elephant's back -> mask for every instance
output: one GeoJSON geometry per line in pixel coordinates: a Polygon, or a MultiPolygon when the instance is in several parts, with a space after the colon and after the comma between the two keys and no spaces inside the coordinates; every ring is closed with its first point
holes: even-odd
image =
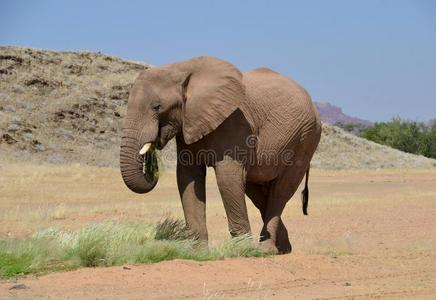
{"type": "Polygon", "coordinates": [[[245,86],[247,99],[244,113],[249,115],[257,130],[257,151],[259,166],[253,166],[249,172],[248,177],[251,181],[261,182],[270,180],[278,176],[285,166],[283,165],[276,166],[268,164],[269,159],[267,153],[281,157],[285,150],[290,150],[296,155],[300,155],[297,149],[305,149],[303,156],[308,158],[303,162],[307,165],[320,139],[321,125],[319,116],[306,90],[294,81],[283,76],[269,69],[261,68],[243,74],[243,79],[245,86]],[[302,143],[306,146],[301,147],[302,143]]]}
{"type": "Polygon", "coordinates": [[[251,117],[259,129],[264,126],[266,122],[279,127],[293,128],[297,127],[299,122],[315,122],[317,118],[317,113],[313,105],[310,97],[306,90],[296,82],[273,71],[267,68],[259,68],[243,74],[243,80],[246,90],[247,100],[245,110],[251,117]]]}

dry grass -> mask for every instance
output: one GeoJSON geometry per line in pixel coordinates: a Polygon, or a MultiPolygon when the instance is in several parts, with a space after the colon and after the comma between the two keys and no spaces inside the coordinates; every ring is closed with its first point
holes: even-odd
{"type": "MultiPolygon", "coordinates": [[[[364,292],[375,282],[380,283],[376,290],[385,291],[386,286],[399,290],[425,283],[426,291],[434,291],[434,259],[436,252],[436,185],[436,172],[432,170],[380,170],[326,171],[314,169],[311,173],[310,188],[309,216],[303,216],[298,194],[286,207],[283,216],[293,247],[293,254],[256,260],[228,260],[215,265],[182,261],[174,261],[169,264],[129,266],[126,270],[122,268],[94,269],[81,270],[65,274],[51,274],[34,281],[30,277],[18,279],[32,288],[22,291],[7,292],[13,281],[0,280],[0,288],[14,298],[17,292],[23,295],[52,295],[55,288],[60,296],[77,291],[78,299],[85,293],[98,296],[109,285],[115,290],[130,295],[133,286],[125,286],[124,280],[137,280],[139,296],[144,292],[143,280],[152,278],[149,284],[157,292],[163,286],[170,286],[169,290],[190,295],[195,288],[206,282],[202,296],[214,298],[223,289],[239,290],[244,286],[244,293],[264,293],[264,287],[257,289],[259,283],[270,285],[274,292],[292,287],[303,296],[307,291],[319,288],[319,295],[325,295],[326,289],[339,287],[348,291],[349,287],[343,287],[343,282],[351,282],[353,288],[361,285],[364,292]],[[161,274],[183,273],[196,274],[191,284],[161,274]],[[101,288],[89,291],[89,278],[101,278],[101,288]],[[63,285],[72,279],[76,282],[68,288],[63,285]],[[38,287],[43,281],[45,288],[38,287]]],[[[0,273],[6,277],[18,274],[73,269],[83,266],[105,266],[154,262],[176,258],[203,260],[262,255],[250,240],[236,241],[229,240],[226,217],[213,175],[210,171],[207,180],[207,217],[210,240],[210,251],[198,248],[180,237],[179,222],[163,222],[158,226],[154,225],[167,215],[183,218],[174,172],[164,172],[157,187],[150,194],[138,195],[131,192],[124,186],[117,169],[74,165],[68,166],[55,166],[11,164],[0,166],[0,273]],[[156,230],[159,226],[162,231],[156,241],[156,230]]],[[[262,225],[257,209],[248,201],[248,208],[253,234],[257,236],[262,225]]]]}
{"type": "MultiPolygon", "coordinates": [[[[74,165],[66,167],[13,164],[2,166],[0,181],[2,193],[0,204],[0,237],[7,238],[28,236],[39,229],[53,226],[61,230],[77,230],[87,223],[108,221],[157,223],[164,215],[184,218],[178,194],[174,172],[167,171],[163,174],[156,188],[150,193],[143,195],[134,194],[126,188],[117,169],[74,165]]],[[[336,247],[343,248],[345,236],[349,242],[351,251],[357,251],[361,245],[343,222],[346,218],[353,225],[358,221],[352,219],[353,213],[352,209],[371,214],[367,220],[380,217],[379,223],[390,221],[382,213],[393,213],[397,205],[411,207],[413,211],[427,209],[424,213],[429,213],[434,208],[429,209],[436,197],[436,188],[432,185],[436,180],[436,172],[431,170],[406,170],[348,171],[330,171],[314,170],[311,174],[311,196],[309,204],[309,217],[302,216],[298,194],[286,207],[283,218],[290,228],[291,240],[297,241],[300,250],[323,252],[322,248],[336,247]]],[[[210,235],[212,245],[228,238],[227,223],[223,207],[212,170],[209,170],[207,185],[207,212],[210,235]]],[[[261,224],[258,212],[248,199],[248,207],[253,233],[258,234],[261,224]]],[[[372,224],[363,223],[365,228],[372,224]]]]}
{"type": "Polygon", "coordinates": [[[55,270],[69,270],[81,267],[111,266],[136,263],[153,263],[166,260],[187,259],[200,261],[217,260],[233,257],[258,257],[269,255],[261,250],[249,235],[225,241],[217,247],[208,249],[197,241],[188,237],[183,221],[176,221],[168,218],[157,224],[133,223],[122,224],[111,222],[89,224],[82,229],[74,232],[68,231],[62,231],[52,228],[38,231],[30,237],[25,238],[0,240],[0,277],[10,277],[32,273],[38,273],[55,270]]]}

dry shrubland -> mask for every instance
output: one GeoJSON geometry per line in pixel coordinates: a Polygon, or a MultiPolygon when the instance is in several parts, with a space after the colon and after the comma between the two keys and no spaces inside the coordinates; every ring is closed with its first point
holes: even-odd
{"type": "MultiPolygon", "coordinates": [[[[0,46],[0,275],[9,276],[22,273],[100,265],[114,265],[139,262],[149,262],[172,258],[211,259],[238,256],[263,256],[250,242],[227,242],[229,237],[225,213],[213,173],[207,173],[207,212],[211,251],[192,251],[194,245],[188,242],[156,240],[157,223],[166,215],[183,218],[173,167],[175,163],[175,148],[172,142],[162,153],[167,170],[162,176],[155,190],[143,196],[129,192],[123,183],[118,170],[120,131],[132,82],[141,70],[150,67],[142,63],[130,62],[98,53],[80,52],[60,52],[0,46]]],[[[308,217],[302,216],[299,200],[291,200],[282,216],[298,255],[310,264],[315,256],[329,257],[328,261],[350,256],[366,259],[371,265],[393,261],[393,257],[412,255],[424,260],[434,253],[436,243],[434,236],[435,160],[402,152],[364,140],[333,126],[324,124],[321,141],[312,163],[316,170],[311,173],[311,196],[308,217]],[[369,171],[355,169],[387,169],[369,171]]],[[[252,231],[255,236],[260,232],[262,221],[256,208],[247,200],[252,231]]],[[[363,275],[369,270],[365,266],[361,266],[363,275]]]]}
{"type": "Polygon", "coordinates": [[[57,52],[9,47],[0,47],[0,112],[1,148],[2,158],[11,161],[22,161],[34,163],[47,163],[62,164],[75,162],[99,166],[113,166],[118,164],[118,151],[122,118],[125,113],[127,98],[134,79],[147,66],[96,53],[82,52],[57,52]]]}
{"type": "MultiPolygon", "coordinates": [[[[144,64],[126,61],[99,53],[81,52],[58,52],[25,48],[7,47],[0,47],[0,144],[1,160],[6,161],[59,164],[76,163],[97,166],[106,166],[117,167],[122,119],[125,114],[127,100],[132,83],[140,71],[150,66],[144,64]]],[[[316,168],[330,169],[377,168],[435,168],[436,161],[419,156],[408,154],[364,140],[333,126],[324,124],[321,142],[313,162],[316,168]]],[[[170,142],[163,154],[165,166],[171,169],[175,164],[175,144],[170,142]]]]}
{"type": "Polygon", "coordinates": [[[337,127],[327,124],[323,124],[321,140],[311,165],[316,168],[325,169],[395,169],[418,168],[423,169],[428,168],[433,170],[436,166],[436,160],[417,155],[407,153],[360,138],[337,127]]]}

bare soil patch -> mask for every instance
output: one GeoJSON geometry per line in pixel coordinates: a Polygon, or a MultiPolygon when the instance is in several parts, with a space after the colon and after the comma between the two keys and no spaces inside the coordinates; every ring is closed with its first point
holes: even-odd
{"type": "MultiPolygon", "coordinates": [[[[284,221],[288,228],[294,251],[288,255],[265,258],[231,259],[213,262],[172,261],[155,264],[104,268],[86,268],[71,272],[54,273],[0,281],[0,299],[164,299],[185,298],[228,299],[357,298],[414,298],[433,299],[436,294],[436,200],[436,172],[423,170],[369,171],[314,171],[311,175],[311,195],[308,217],[303,216],[298,196],[291,200],[284,213],[284,221]],[[24,288],[10,289],[24,283],[24,288]]],[[[60,167],[10,165],[3,166],[0,184],[2,192],[0,233],[3,238],[27,235],[39,228],[50,226],[69,229],[79,228],[89,222],[112,220],[127,222],[131,220],[156,221],[165,213],[182,216],[173,172],[164,174],[158,186],[152,193],[143,196],[130,193],[123,185],[116,169],[74,166],[60,167]],[[39,215],[38,210],[47,212],[39,215]]],[[[212,173],[208,180],[208,225],[212,244],[228,238],[225,215],[212,173]]],[[[248,204],[253,233],[258,234],[261,225],[259,215],[253,205],[248,204]]]]}

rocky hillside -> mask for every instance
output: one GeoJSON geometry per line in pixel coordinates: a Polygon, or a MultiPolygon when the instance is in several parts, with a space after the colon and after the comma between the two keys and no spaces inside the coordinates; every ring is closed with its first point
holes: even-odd
{"type": "Polygon", "coordinates": [[[327,169],[363,169],[386,168],[390,169],[401,168],[436,168],[436,160],[404,152],[360,138],[337,127],[324,123],[322,137],[319,146],[312,162],[313,167],[327,169]]]}
{"type": "Polygon", "coordinates": [[[0,110],[1,154],[3,159],[33,162],[66,163],[77,162],[102,166],[118,164],[119,135],[123,116],[125,112],[129,90],[135,77],[147,65],[123,61],[117,58],[101,54],[84,52],[57,52],[7,47],[0,47],[0,110]]]}
{"type": "MultiPolygon", "coordinates": [[[[118,163],[121,123],[126,110],[126,103],[133,80],[141,70],[149,67],[145,64],[126,61],[99,53],[79,52],[59,52],[11,47],[0,47],[0,162],[19,162],[65,164],[74,163],[116,167],[118,163]]],[[[361,139],[330,125],[324,125],[324,131],[321,143],[313,164],[320,168],[395,168],[412,167],[427,168],[436,166],[436,161],[422,157],[408,154],[361,139]]],[[[174,142],[162,154],[168,168],[174,166],[174,142]]]]}

